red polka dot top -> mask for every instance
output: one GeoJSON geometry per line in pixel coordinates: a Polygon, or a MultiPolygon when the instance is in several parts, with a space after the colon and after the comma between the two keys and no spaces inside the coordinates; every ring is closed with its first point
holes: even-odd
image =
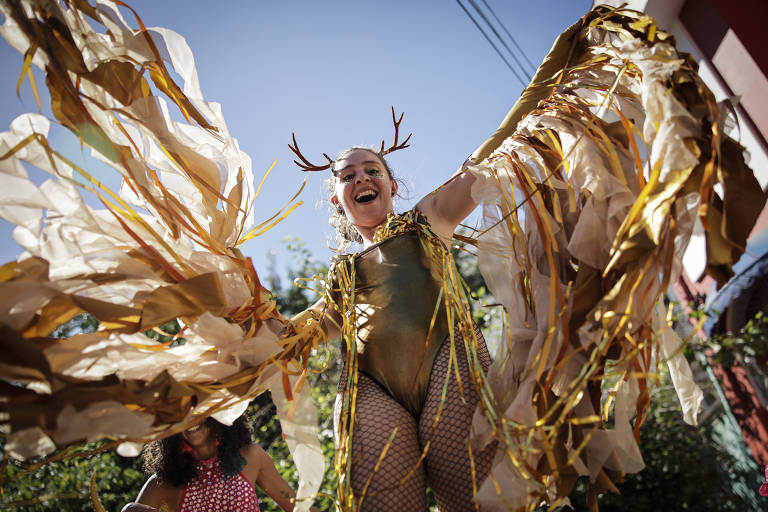
{"type": "Polygon", "coordinates": [[[225,478],[221,469],[221,464],[217,455],[209,459],[196,461],[198,477],[187,483],[183,491],[179,507],[179,512],[259,512],[259,508],[255,488],[241,472],[235,475],[225,478]]]}

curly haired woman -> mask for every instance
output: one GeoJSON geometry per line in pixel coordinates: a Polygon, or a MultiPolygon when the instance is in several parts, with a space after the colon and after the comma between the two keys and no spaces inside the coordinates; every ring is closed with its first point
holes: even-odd
{"type": "Polygon", "coordinates": [[[295,493],[277,471],[271,459],[259,445],[251,443],[251,433],[244,416],[240,416],[231,426],[226,426],[210,417],[198,425],[179,434],[148,444],[143,453],[145,471],[151,475],[140,492],[136,502],[125,506],[122,512],[143,512],[157,510],[161,512],[224,511],[259,511],[255,486],[261,488],[285,511],[293,511],[295,493]]]}

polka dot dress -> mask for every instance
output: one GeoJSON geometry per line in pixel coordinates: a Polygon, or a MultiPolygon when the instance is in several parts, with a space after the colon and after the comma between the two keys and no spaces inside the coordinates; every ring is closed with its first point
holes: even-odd
{"type": "Polygon", "coordinates": [[[259,508],[255,489],[242,473],[225,478],[222,472],[220,459],[216,456],[209,459],[196,461],[197,477],[186,485],[183,492],[179,508],[179,512],[237,512],[241,511],[254,512],[259,512],[259,508]]]}

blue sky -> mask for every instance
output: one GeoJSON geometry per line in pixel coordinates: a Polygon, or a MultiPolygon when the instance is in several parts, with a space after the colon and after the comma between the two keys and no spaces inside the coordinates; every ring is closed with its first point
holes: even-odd
{"type": "MultiPolygon", "coordinates": [[[[286,145],[295,131],[303,153],[312,160],[320,161],[322,152],[332,155],[349,145],[378,145],[383,138],[391,142],[390,104],[406,114],[400,131],[413,132],[410,148],[394,153],[389,161],[408,189],[395,208],[403,211],[448,178],[474,149],[494,131],[523,88],[455,1],[287,1],[204,0],[170,1],[142,0],[131,2],[147,26],[165,26],[184,35],[194,54],[205,99],[221,103],[229,129],[252,159],[257,181],[275,158],[279,159],[257,202],[257,221],[268,218],[299,189],[303,177],[286,145]]],[[[591,0],[541,0],[534,2],[487,0],[534,64],[538,65],[558,34],[590,9],[591,0]]],[[[313,173],[300,199],[304,201],[280,226],[242,246],[263,276],[267,271],[266,251],[276,249],[280,271],[285,265],[281,239],[298,235],[320,261],[329,259],[328,241],[332,229],[328,226],[324,173],[313,173]]],[[[4,131],[18,114],[38,110],[26,84],[20,101],[14,93],[23,58],[0,40],[0,61],[3,71],[0,81],[0,125],[4,131]]],[[[0,220],[0,261],[14,260],[20,250],[11,237],[11,226],[0,220]]],[[[52,142],[67,155],[76,158],[80,147],[66,136],[53,135],[52,142]]]]}

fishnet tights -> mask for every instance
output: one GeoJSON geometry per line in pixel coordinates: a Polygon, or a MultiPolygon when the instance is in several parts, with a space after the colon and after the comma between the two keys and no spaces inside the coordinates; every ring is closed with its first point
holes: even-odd
{"type": "MultiPolygon", "coordinates": [[[[469,511],[474,509],[471,469],[467,443],[471,422],[478,399],[471,380],[462,337],[456,330],[455,342],[458,365],[464,392],[462,396],[452,367],[445,400],[437,425],[433,426],[433,420],[440,406],[445,376],[449,369],[450,355],[450,339],[445,340],[434,361],[424,407],[419,422],[380,386],[364,374],[358,375],[357,416],[353,438],[351,484],[358,501],[358,506],[364,511],[401,510],[426,510],[426,482],[428,478],[440,512],[469,511]],[[398,430],[377,470],[373,471],[396,426],[398,430]],[[432,440],[423,464],[418,464],[424,445],[432,440]],[[363,496],[363,491],[370,477],[370,483],[363,496]]],[[[473,453],[478,487],[488,473],[496,445],[492,444],[479,453],[473,453]]],[[[490,359],[485,342],[479,329],[474,328],[479,341],[478,354],[483,370],[487,371],[490,359]]],[[[342,396],[346,381],[346,369],[340,379],[335,411],[335,419],[340,413],[342,396]]]]}
{"type": "MultiPolygon", "coordinates": [[[[359,374],[358,379],[357,402],[357,413],[352,442],[351,485],[360,511],[422,511],[426,509],[426,489],[424,469],[422,465],[417,466],[421,453],[416,422],[410,413],[406,410],[375,382],[364,374],[359,374]],[[378,469],[374,472],[375,466],[395,427],[399,429],[378,469]],[[402,479],[415,467],[414,473],[401,484],[402,479]],[[371,481],[363,496],[366,484],[373,473],[371,481]]],[[[346,379],[342,374],[336,405],[336,419],[340,412],[343,383],[346,379]]]]}
{"type": "MultiPolygon", "coordinates": [[[[474,510],[472,477],[468,446],[468,438],[473,415],[478,402],[478,397],[471,379],[463,339],[457,329],[455,337],[455,345],[459,372],[464,393],[462,397],[455,375],[455,368],[449,368],[450,356],[450,339],[444,342],[433,364],[427,395],[419,423],[419,439],[422,446],[433,440],[425,460],[426,473],[440,512],[465,511],[474,510]],[[437,425],[433,428],[433,420],[440,406],[445,376],[450,370],[450,377],[446,397],[437,425]]],[[[477,486],[481,484],[488,474],[497,444],[493,442],[479,453],[473,452],[477,486]]],[[[479,329],[475,326],[475,333],[479,342],[477,352],[483,371],[487,372],[491,361],[484,339],[479,329]]]]}

